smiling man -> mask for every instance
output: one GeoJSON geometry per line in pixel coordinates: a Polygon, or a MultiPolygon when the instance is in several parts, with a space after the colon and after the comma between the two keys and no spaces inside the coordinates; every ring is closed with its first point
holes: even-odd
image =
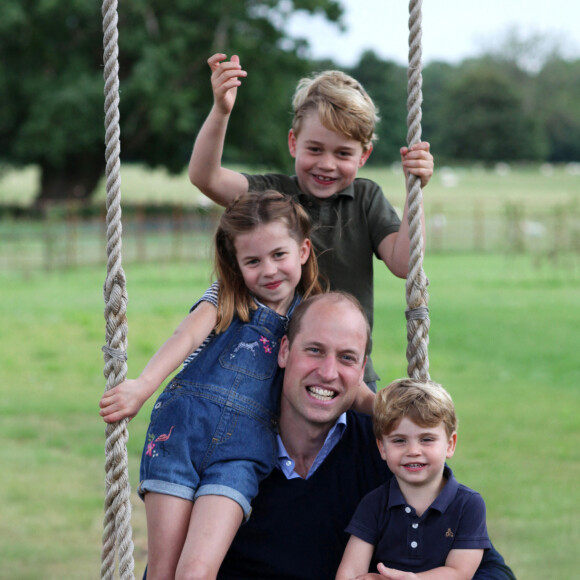
{"type": "MultiPolygon", "coordinates": [[[[392,477],[376,446],[370,417],[349,411],[363,375],[370,337],[368,322],[358,302],[347,294],[331,293],[317,296],[302,303],[295,311],[279,352],[279,364],[285,371],[282,395],[277,467],[261,484],[249,521],[241,527],[220,570],[218,580],[334,580],[348,537],[344,530],[362,497],[392,477]]],[[[478,580],[511,580],[515,577],[494,548],[488,549],[474,578],[478,580]]]]}

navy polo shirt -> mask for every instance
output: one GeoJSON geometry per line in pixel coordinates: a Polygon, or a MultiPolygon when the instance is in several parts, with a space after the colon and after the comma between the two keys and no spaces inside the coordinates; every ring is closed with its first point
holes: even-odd
{"type": "Polygon", "coordinates": [[[457,482],[450,468],[446,466],[443,472],[448,481],[440,494],[420,518],[413,507],[407,504],[394,477],[390,481],[369,493],[362,499],[346,531],[376,547],[369,570],[375,571],[379,561],[388,567],[411,572],[420,572],[443,566],[451,549],[487,549],[491,547],[486,527],[485,504],[480,494],[457,482]]]}

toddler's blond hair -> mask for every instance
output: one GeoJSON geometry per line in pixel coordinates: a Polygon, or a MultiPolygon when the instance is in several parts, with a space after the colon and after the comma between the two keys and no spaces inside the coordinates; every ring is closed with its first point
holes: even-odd
{"type": "Polygon", "coordinates": [[[448,438],[457,430],[458,423],[453,402],[450,395],[441,385],[431,381],[421,381],[408,378],[404,378],[393,382],[378,392],[375,398],[373,409],[373,426],[375,437],[379,440],[382,436],[390,434],[402,418],[406,417],[422,427],[433,427],[441,423],[443,423],[448,438]]]}

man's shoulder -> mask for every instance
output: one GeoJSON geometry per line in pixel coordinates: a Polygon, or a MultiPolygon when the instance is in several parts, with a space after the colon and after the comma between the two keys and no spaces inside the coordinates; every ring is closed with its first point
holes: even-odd
{"type": "Polygon", "coordinates": [[[348,410],[346,414],[347,416],[347,431],[365,437],[369,437],[374,440],[371,415],[369,415],[357,412],[353,410],[348,410]]]}
{"type": "Polygon", "coordinates": [[[350,410],[347,413],[347,421],[346,428],[341,440],[341,453],[357,457],[361,463],[373,464],[382,468],[386,465],[381,458],[377,448],[376,441],[374,436],[371,416],[350,410]]]}

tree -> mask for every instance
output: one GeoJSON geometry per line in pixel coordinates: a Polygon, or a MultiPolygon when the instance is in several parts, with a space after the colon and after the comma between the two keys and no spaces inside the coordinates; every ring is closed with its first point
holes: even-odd
{"type": "MultiPolygon", "coordinates": [[[[119,4],[121,113],[121,147],[123,160],[138,160],[177,173],[186,165],[195,135],[210,108],[212,98],[206,59],[215,51],[240,54],[249,74],[233,117],[226,154],[235,160],[279,164],[286,158],[287,111],[296,79],[308,72],[304,40],[286,38],[283,22],[292,10],[323,13],[330,21],[339,21],[342,12],[338,0],[215,0],[208,2],[201,0],[128,0],[119,4]]],[[[37,164],[41,170],[41,190],[37,200],[90,197],[104,170],[102,31],[100,4],[83,0],[0,0],[3,17],[0,21],[0,154],[3,160],[14,165],[37,164]]]]}
{"type": "Polygon", "coordinates": [[[378,142],[369,160],[369,164],[381,164],[390,163],[400,159],[399,148],[406,144],[407,90],[407,75],[406,68],[390,61],[383,61],[372,51],[366,51],[361,57],[357,65],[347,72],[362,84],[373,100],[379,111],[380,119],[377,129],[378,142]]]}
{"type": "Polygon", "coordinates": [[[432,150],[439,159],[446,154],[447,149],[446,145],[445,124],[444,118],[446,114],[446,101],[450,86],[458,73],[456,67],[445,62],[434,61],[425,66],[422,73],[423,81],[422,128],[424,139],[430,142],[432,150]]]}
{"type": "Polygon", "coordinates": [[[525,111],[523,95],[518,86],[502,69],[485,58],[477,61],[465,63],[454,81],[450,83],[439,130],[442,134],[442,138],[447,156],[457,159],[484,161],[488,163],[500,161],[541,159],[546,151],[541,126],[533,116],[525,111]]]}
{"type": "Polygon", "coordinates": [[[549,161],[580,161],[580,60],[572,61],[567,61],[557,58],[545,63],[542,69],[537,76],[535,97],[537,114],[545,129],[549,143],[549,161]]]}

